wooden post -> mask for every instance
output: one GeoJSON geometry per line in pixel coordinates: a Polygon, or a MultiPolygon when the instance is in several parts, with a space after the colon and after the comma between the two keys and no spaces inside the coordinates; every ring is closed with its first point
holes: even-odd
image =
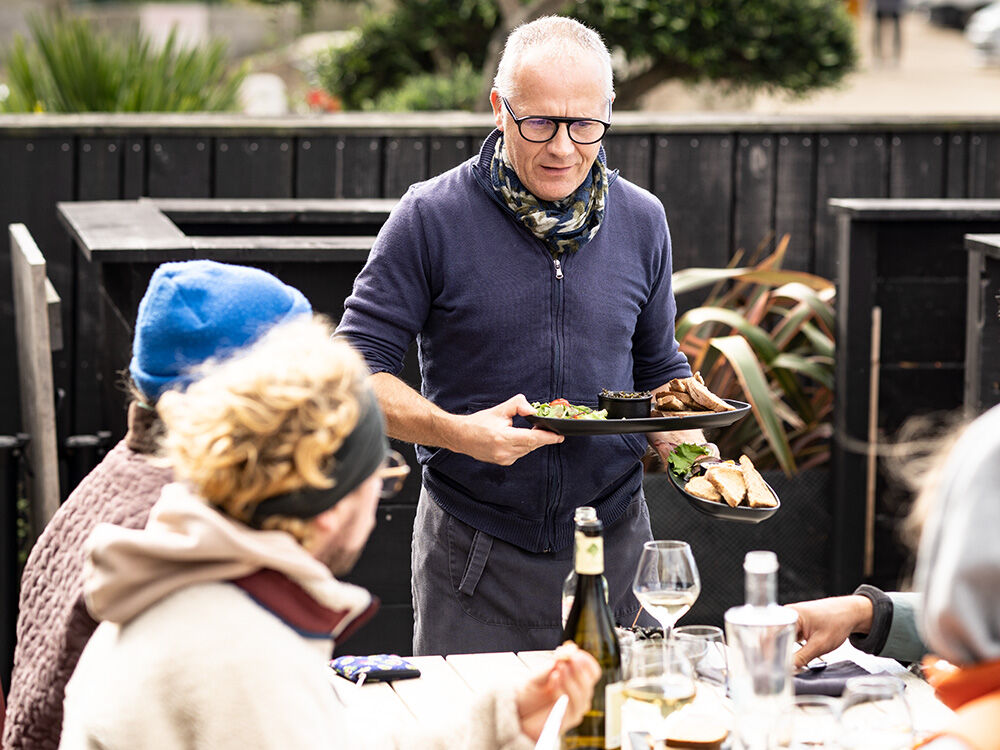
{"type": "Polygon", "coordinates": [[[865,526],[864,565],[864,574],[867,579],[874,574],[874,525],[876,505],[878,426],[879,387],[882,311],[880,306],[874,306],[872,310],[871,320],[870,371],[868,417],[865,526]]]}
{"type": "Polygon", "coordinates": [[[58,509],[60,498],[55,409],[51,348],[53,342],[49,318],[55,291],[47,282],[45,260],[24,224],[13,224],[9,227],[11,254],[22,426],[32,436],[27,452],[30,469],[28,492],[32,514],[31,543],[58,509]]]}

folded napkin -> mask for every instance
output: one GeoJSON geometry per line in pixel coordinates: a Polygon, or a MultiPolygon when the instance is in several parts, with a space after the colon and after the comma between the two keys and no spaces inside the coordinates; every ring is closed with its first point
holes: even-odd
{"type": "Polygon", "coordinates": [[[795,694],[800,695],[809,694],[839,697],[843,692],[847,680],[853,677],[870,675],[871,673],[853,661],[846,660],[828,664],[825,668],[816,670],[807,670],[794,676],[793,680],[795,694]]]}

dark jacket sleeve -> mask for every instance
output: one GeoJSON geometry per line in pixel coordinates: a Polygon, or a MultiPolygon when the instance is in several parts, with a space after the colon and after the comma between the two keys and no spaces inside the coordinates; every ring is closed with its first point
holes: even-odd
{"type": "Polygon", "coordinates": [[[918,661],[928,652],[917,631],[916,625],[917,613],[920,607],[920,594],[897,592],[886,593],[875,587],[866,584],[859,587],[854,593],[866,597],[872,602],[873,610],[872,626],[868,634],[851,634],[850,639],[852,645],[865,652],[906,662],[918,661]]]}
{"type": "Polygon", "coordinates": [[[686,357],[680,350],[675,337],[675,328],[677,309],[672,286],[672,264],[670,236],[662,206],[657,200],[654,208],[663,227],[663,241],[652,273],[653,281],[649,298],[638,318],[633,339],[634,364],[633,371],[635,387],[640,390],[648,390],[662,386],[673,378],[691,376],[691,370],[686,357]]]}
{"type": "Polygon", "coordinates": [[[355,280],[352,293],[345,302],[345,311],[337,329],[337,335],[345,337],[366,360],[371,373],[386,372],[396,375],[401,371],[405,354],[426,320],[431,300],[431,278],[421,217],[411,190],[394,209],[379,233],[364,267],[355,280]]]}

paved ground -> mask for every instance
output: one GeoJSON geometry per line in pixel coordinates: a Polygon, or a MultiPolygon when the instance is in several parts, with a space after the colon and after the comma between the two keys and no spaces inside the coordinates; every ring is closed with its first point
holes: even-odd
{"type": "MultiPolygon", "coordinates": [[[[649,96],[643,109],[665,111],[747,111],[772,114],[807,113],[811,114],[904,115],[1000,115],[1000,66],[985,67],[976,57],[972,48],[960,31],[933,26],[919,13],[908,13],[903,20],[903,53],[899,66],[875,63],[872,59],[872,20],[867,14],[859,20],[858,41],[862,56],[860,68],[846,80],[840,89],[820,92],[804,100],[765,96],[734,98],[721,98],[709,87],[688,87],[674,83],[662,85],[649,96]]],[[[883,49],[892,47],[887,33],[883,49]]]]}

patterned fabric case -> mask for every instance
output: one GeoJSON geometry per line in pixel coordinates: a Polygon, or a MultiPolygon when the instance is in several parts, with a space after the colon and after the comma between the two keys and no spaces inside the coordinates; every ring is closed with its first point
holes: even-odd
{"type": "Polygon", "coordinates": [[[364,674],[364,682],[388,681],[419,677],[421,671],[397,655],[387,654],[378,654],[365,656],[341,656],[331,660],[329,664],[332,669],[340,675],[354,682],[358,682],[364,674]]]}

